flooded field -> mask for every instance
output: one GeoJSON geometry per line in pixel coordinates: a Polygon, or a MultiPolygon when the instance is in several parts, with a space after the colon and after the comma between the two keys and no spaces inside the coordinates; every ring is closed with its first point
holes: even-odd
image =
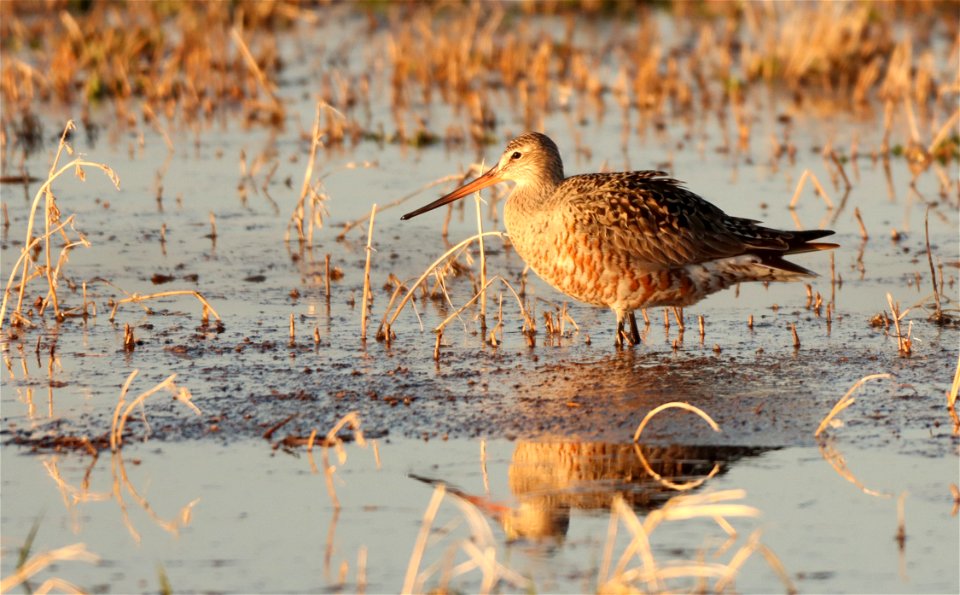
{"type": "Polygon", "coordinates": [[[3,4],[2,276],[6,284],[2,333],[2,572],[4,592],[54,587],[92,592],[588,592],[643,591],[958,592],[959,434],[951,404],[960,378],[960,215],[959,16],[951,4],[679,4],[656,9],[583,4],[333,5],[307,9],[285,4],[100,7],[84,13],[15,3],[3,4]],[[404,223],[399,216],[435,199],[498,158],[506,141],[527,129],[543,130],[558,143],[567,173],[661,169],[727,212],[783,229],[832,229],[838,249],[790,257],[820,275],[807,283],[741,284],[678,312],[650,308],[637,346],[616,348],[613,313],[570,300],[529,272],[502,232],[506,184],[404,223]],[[688,403],[716,423],[675,407],[647,416],[666,403],[688,403]],[[53,163],[64,172],[43,192],[53,163]]]}

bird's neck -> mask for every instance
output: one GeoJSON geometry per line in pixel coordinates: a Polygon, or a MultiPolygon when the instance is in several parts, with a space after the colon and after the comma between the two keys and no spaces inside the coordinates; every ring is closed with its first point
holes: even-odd
{"type": "Polygon", "coordinates": [[[529,179],[522,182],[518,182],[510,196],[510,201],[517,204],[517,206],[526,210],[531,209],[542,208],[548,205],[556,193],[557,188],[563,180],[562,175],[555,179],[553,176],[547,175],[533,179],[529,179]]]}

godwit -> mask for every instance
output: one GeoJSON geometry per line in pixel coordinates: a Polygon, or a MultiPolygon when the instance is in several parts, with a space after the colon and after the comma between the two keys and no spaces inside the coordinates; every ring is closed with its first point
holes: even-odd
{"type": "Polygon", "coordinates": [[[403,221],[505,180],[516,184],[504,207],[504,222],[514,248],[533,271],[558,290],[585,303],[612,308],[617,318],[616,345],[621,346],[624,338],[634,344],[641,341],[633,310],[650,307],[690,305],[714,292],[744,281],[789,281],[817,275],[784,259],[784,255],[835,248],[836,244],[812,242],[834,232],[830,230],[785,231],[759,226],[757,221],[730,216],[658,170],[564,176],[561,158],[556,144],[543,133],[528,132],[510,141],[498,163],[483,175],[435,201],[402,217],[403,221]],[[630,335],[623,329],[629,319],[630,335]]]}

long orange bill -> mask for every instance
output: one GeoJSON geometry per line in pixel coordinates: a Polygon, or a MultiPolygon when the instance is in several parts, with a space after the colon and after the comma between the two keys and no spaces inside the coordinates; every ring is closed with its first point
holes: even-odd
{"type": "Polygon", "coordinates": [[[401,220],[407,220],[414,217],[442,206],[457,200],[482,189],[502,181],[495,168],[492,168],[474,180],[456,189],[450,193],[425,206],[406,214],[401,217],[401,220]]]}

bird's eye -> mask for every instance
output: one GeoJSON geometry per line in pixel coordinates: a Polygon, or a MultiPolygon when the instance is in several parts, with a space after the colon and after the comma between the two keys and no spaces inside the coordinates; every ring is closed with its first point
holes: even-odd
{"type": "Polygon", "coordinates": [[[522,155],[521,154],[519,151],[515,151],[511,156],[511,159],[515,160],[520,159],[522,155]]]}

